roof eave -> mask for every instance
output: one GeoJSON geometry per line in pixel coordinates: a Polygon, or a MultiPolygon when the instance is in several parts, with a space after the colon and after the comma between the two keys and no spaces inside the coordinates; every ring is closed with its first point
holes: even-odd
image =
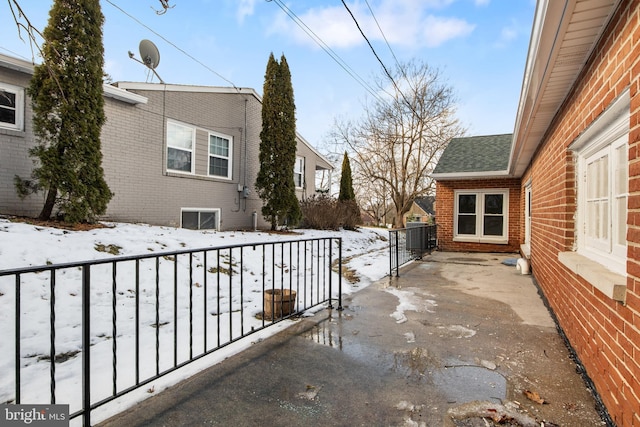
{"type": "Polygon", "coordinates": [[[134,105],[139,104],[145,104],[148,102],[148,98],[119,88],[108,84],[104,84],[103,87],[105,97],[111,98],[134,105]]]}
{"type": "Polygon", "coordinates": [[[440,173],[433,173],[432,176],[436,181],[469,180],[488,179],[503,179],[512,177],[507,170],[502,170],[500,171],[493,171],[471,172],[462,172],[440,173]]]}
{"type": "Polygon", "coordinates": [[[589,5],[579,0],[538,0],[533,26],[514,131],[514,142],[511,149],[508,171],[514,176],[522,176],[526,170],[538,147],[542,142],[548,128],[566,98],[592,53],[604,29],[622,0],[590,0],[589,5]],[[574,26],[581,26],[580,42],[576,44],[574,26]],[[585,31],[585,22],[581,16],[589,13],[588,27],[585,31]]]}
{"type": "Polygon", "coordinates": [[[27,74],[32,75],[34,71],[34,66],[31,62],[1,54],[0,55],[0,67],[10,69],[27,74]]]}

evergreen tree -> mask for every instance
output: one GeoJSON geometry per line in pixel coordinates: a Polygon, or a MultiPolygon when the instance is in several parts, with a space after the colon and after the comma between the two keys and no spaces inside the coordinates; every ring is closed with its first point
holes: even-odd
{"type": "Polygon", "coordinates": [[[338,201],[355,200],[355,195],[352,182],[352,175],[351,171],[350,162],[346,151],[345,150],[342,165],[339,196],[338,201]]]}
{"type": "Polygon", "coordinates": [[[357,203],[354,190],[353,188],[351,168],[349,158],[345,150],[342,165],[340,185],[340,190],[338,198],[338,210],[340,217],[340,224],[346,229],[355,229],[357,225],[361,223],[360,210],[357,203]]]}
{"type": "Polygon", "coordinates": [[[267,64],[263,91],[261,140],[259,154],[260,168],[255,185],[259,196],[263,201],[262,213],[265,219],[271,223],[271,229],[275,230],[279,224],[297,225],[301,218],[300,205],[295,193],[295,186],[293,172],[295,164],[296,153],[295,106],[290,70],[283,54],[279,64],[271,53],[267,64]]]}
{"type": "Polygon", "coordinates": [[[43,63],[35,68],[28,92],[32,98],[34,130],[38,143],[30,152],[36,166],[32,174],[35,181],[31,183],[15,178],[19,193],[29,190],[45,190],[47,196],[39,219],[49,219],[55,206],[64,220],[71,222],[92,221],[98,215],[103,214],[112,195],[104,179],[100,141],[101,128],[105,120],[103,90],[103,56],[102,27],[104,19],[99,0],[55,0],[49,15],[49,21],[43,33],[45,41],[42,46],[43,63]]]}

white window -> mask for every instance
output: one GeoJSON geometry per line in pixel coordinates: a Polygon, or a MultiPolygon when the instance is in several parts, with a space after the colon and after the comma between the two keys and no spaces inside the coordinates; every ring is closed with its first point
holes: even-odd
{"type": "Polygon", "coordinates": [[[577,196],[576,226],[577,252],[582,255],[605,266],[616,273],[626,274],[627,247],[626,242],[628,183],[628,148],[630,112],[630,97],[627,89],[569,148],[575,151],[577,160],[576,182],[577,196]]]}
{"type": "Polygon", "coordinates": [[[509,194],[507,189],[489,189],[485,190],[459,190],[455,192],[454,241],[469,242],[504,243],[508,243],[508,218],[509,194]]]}
{"type": "Polygon", "coordinates": [[[304,177],[305,161],[304,157],[296,157],[296,160],[294,168],[294,182],[296,188],[302,188],[304,184],[304,177]]]}
{"type": "Polygon", "coordinates": [[[180,172],[193,173],[194,167],[195,128],[173,122],[167,122],[167,170],[180,172]]]}
{"type": "Polygon", "coordinates": [[[231,179],[232,175],[231,161],[232,145],[232,138],[229,136],[209,133],[209,170],[208,174],[211,176],[226,178],[231,179]]]}
{"type": "Polygon", "coordinates": [[[206,229],[213,229],[218,230],[220,221],[220,210],[218,209],[181,208],[181,227],[183,228],[195,230],[206,229]]]}
{"type": "Polygon", "coordinates": [[[5,128],[17,130],[23,130],[24,120],[24,89],[17,86],[4,83],[0,83],[0,128],[5,128]]]}

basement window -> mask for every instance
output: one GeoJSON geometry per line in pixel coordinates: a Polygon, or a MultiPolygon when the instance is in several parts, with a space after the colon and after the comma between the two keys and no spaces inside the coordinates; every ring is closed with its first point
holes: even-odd
{"type": "Polygon", "coordinates": [[[183,228],[195,230],[210,229],[218,230],[220,221],[220,209],[209,209],[187,208],[181,208],[181,227],[183,228]]]}

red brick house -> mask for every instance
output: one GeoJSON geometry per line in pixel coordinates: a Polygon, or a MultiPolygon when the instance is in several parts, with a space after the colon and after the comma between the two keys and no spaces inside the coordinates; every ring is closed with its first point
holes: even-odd
{"type": "Polygon", "coordinates": [[[435,171],[440,247],[446,250],[473,251],[519,251],[530,260],[532,274],[613,420],[619,426],[640,426],[640,247],[640,0],[538,0],[517,116],[513,136],[472,137],[452,142],[435,171]],[[464,168],[464,160],[480,151],[483,141],[496,156],[507,153],[506,163],[493,163],[488,170],[464,168]]]}

